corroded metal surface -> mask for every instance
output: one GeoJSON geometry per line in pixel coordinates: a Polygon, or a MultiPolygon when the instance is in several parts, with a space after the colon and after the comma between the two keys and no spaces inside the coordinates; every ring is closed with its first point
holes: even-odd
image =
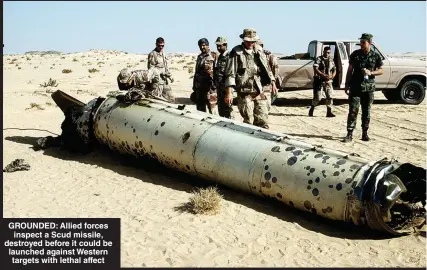
{"type": "Polygon", "coordinates": [[[351,222],[357,225],[367,224],[371,228],[394,234],[409,232],[413,227],[396,230],[385,223],[391,222],[389,210],[407,188],[398,177],[384,181],[388,176],[402,164],[384,159],[368,161],[357,156],[305,143],[283,134],[201,112],[179,109],[179,106],[153,99],[144,98],[128,105],[111,96],[102,102],[93,116],[93,135],[96,140],[116,151],[133,155],[137,157],[148,155],[169,167],[219,183],[245,192],[272,197],[290,206],[331,219],[351,222]]]}

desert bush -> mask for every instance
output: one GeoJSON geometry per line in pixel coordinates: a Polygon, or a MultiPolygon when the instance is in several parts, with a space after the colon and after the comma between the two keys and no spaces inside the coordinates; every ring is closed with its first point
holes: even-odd
{"type": "Polygon", "coordinates": [[[18,70],[23,69],[20,67],[18,67],[18,70]]]}
{"type": "Polygon", "coordinates": [[[185,63],[185,60],[180,60],[176,63],[185,63]]]}
{"type": "Polygon", "coordinates": [[[94,68],[90,69],[89,68],[88,72],[91,73],[99,72],[99,70],[94,68]]]}
{"type": "Polygon", "coordinates": [[[26,60],[31,60],[31,58],[30,57],[26,57],[26,60]]]}
{"type": "Polygon", "coordinates": [[[57,84],[56,80],[54,80],[50,78],[49,79],[46,83],[45,81],[44,84],[40,84],[41,87],[56,87],[58,86],[58,82],[57,84]]]}
{"type": "Polygon", "coordinates": [[[72,70],[70,69],[63,69],[62,72],[63,73],[67,74],[72,72],[72,70]]]}
{"type": "Polygon", "coordinates": [[[72,58],[74,59],[71,61],[76,62],[78,61],[76,58],[72,58]]]}
{"type": "Polygon", "coordinates": [[[188,73],[193,73],[194,71],[194,67],[193,66],[189,66],[188,69],[188,73]]]}
{"type": "Polygon", "coordinates": [[[64,55],[62,58],[61,56],[61,59],[65,59],[64,55]]]}
{"type": "Polygon", "coordinates": [[[30,107],[26,108],[26,110],[32,109],[34,108],[38,110],[44,110],[43,106],[42,108],[40,104],[34,103],[30,103],[30,107]]]}
{"type": "Polygon", "coordinates": [[[219,213],[221,207],[221,203],[223,198],[216,187],[209,187],[207,188],[200,188],[192,192],[192,196],[189,199],[189,206],[193,213],[198,214],[205,214],[210,215],[219,213]]]}
{"type": "Polygon", "coordinates": [[[193,65],[195,63],[193,62],[188,62],[187,65],[193,65]]]}

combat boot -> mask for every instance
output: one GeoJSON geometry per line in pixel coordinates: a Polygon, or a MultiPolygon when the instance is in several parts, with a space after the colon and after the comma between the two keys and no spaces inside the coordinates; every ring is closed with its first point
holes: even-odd
{"type": "Polygon", "coordinates": [[[312,117],[313,117],[314,109],[315,107],[312,105],[309,110],[309,116],[312,117]]]}
{"type": "Polygon", "coordinates": [[[327,107],[327,112],[326,117],[335,117],[335,114],[332,113],[332,111],[331,107],[327,107]]]}
{"type": "Polygon", "coordinates": [[[370,139],[367,132],[367,129],[364,129],[362,132],[362,140],[365,141],[370,141],[370,139]]]}
{"type": "Polygon", "coordinates": [[[343,142],[346,143],[351,142],[353,138],[353,130],[348,130],[347,136],[344,138],[343,142]]]}

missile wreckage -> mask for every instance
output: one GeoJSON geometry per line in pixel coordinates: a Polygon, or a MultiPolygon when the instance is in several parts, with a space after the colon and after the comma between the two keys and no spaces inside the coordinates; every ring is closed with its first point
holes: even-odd
{"type": "Polygon", "coordinates": [[[185,105],[172,104],[154,97],[146,91],[132,90],[111,92],[105,97],[99,97],[85,104],[59,90],[52,94],[52,98],[64,113],[65,119],[62,125],[62,134],[57,138],[43,138],[39,143],[44,149],[55,142],[67,149],[87,151],[95,144],[104,145],[117,152],[138,157],[151,157],[166,166],[234,189],[258,195],[272,197],[289,206],[327,218],[370,227],[372,229],[393,235],[409,234],[426,223],[426,169],[414,165],[384,158],[370,161],[362,158],[356,154],[350,154],[312,145],[298,140],[287,135],[214,115],[185,109],[185,105]]]}

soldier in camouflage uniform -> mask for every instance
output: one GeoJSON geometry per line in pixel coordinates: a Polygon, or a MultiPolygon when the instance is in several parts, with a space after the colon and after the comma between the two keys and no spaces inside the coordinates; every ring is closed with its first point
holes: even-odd
{"type": "Polygon", "coordinates": [[[314,109],[319,103],[322,98],[323,92],[326,96],[326,100],[327,112],[326,117],[336,117],[332,112],[331,106],[333,102],[332,100],[333,94],[333,87],[332,83],[334,78],[336,74],[336,68],[333,60],[330,54],[331,50],[330,47],[325,47],[323,51],[323,55],[317,57],[313,65],[314,72],[313,85],[313,96],[312,105],[309,110],[309,116],[313,116],[314,109]]]}
{"type": "Polygon", "coordinates": [[[128,90],[134,87],[138,88],[142,90],[145,89],[149,90],[152,84],[159,82],[160,78],[155,69],[147,70],[137,70],[131,71],[126,68],[122,69],[117,77],[118,86],[120,90],[128,90]]]}
{"type": "Polygon", "coordinates": [[[214,80],[217,92],[218,110],[219,116],[233,119],[233,109],[231,104],[225,104],[225,96],[226,92],[225,87],[225,72],[226,64],[228,57],[229,53],[227,49],[227,41],[225,37],[218,37],[216,41],[217,49],[219,53],[218,58],[215,65],[214,72],[214,80]]]}
{"type": "Polygon", "coordinates": [[[372,50],[370,46],[373,36],[367,33],[363,33],[360,39],[360,43],[361,49],[355,51],[350,55],[349,62],[349,66],[346,80],[345,93],[349,95],[349,110],[347,122],[347,135],[344,140],[344,142],[348,142],[352,141],[352,135],[355,128],[359,108],[360,104],[362,108],[362,141],[369,141],[370,139],[367,132],[369,127],[370,117],[370,109],[374,100],[375,84],[375,76],[382,75],[383,73],[383,62],[380,55],[372,50]]]}
{"type": "Polygon", "coordinates": [[[256,29],[244,29],[240,37],[243,41],[241,45],[237,45],[231,50],[225,71],[226,77],[225,88],[226,86],[226,93],[225,102],[230,105],[232,101],[232,90],[234,89],[237,93],[239,111],[244,120],[244,122],[268,129],[268,102],[263,90],[263,86],[272,84],[272,92],[276,92],[275,78],[268,66],[267,59],[262,48],[255,43],[259,38],[256,33],[256,29]]]}
{"type": "Polygon", "coordinates": [[[205,38],[203,38],[198,41],[198,45],[201,52],[198,56],[196,61],[195,72],[193,80],[193,88],[192,88],[195,93],[196,105],[197,110],[205,112],[207,107],[209,112],[211,114],[217,102],[217,98],[215,86],[213,79],[213,73],[215,65],[216,59],[216,54],[210,51],[209,46],[209,41],[205,38]]]}
{"type": "Polygon", "coordinates": [[[173,79],[169,71],[165,55],[164,54],[164,43],[165,45],[164,38],[160,37],[156,39],[156,48],[149,53],[148,57],[147,66],[148,70],[155,69],[158,74],[159,74],[160,80],[152,84],[150,89],[155,96],[161,96],[167,99],[169,102],[174,103],[174,98],[169,82],[173,82],[173,79]]]}
{"type": "MultiPolygon", "coordinates": [[[[269,50],[265,50],[263,41],[260,38],[257,42],[258,46],[259,44],[263,49],[265,55],[266,55],[269,68],[272,72],[275,79],[276,87],[277,88],[281,82],[281,78],[279,74],[279,68],[277,59],[269,50]]],[[[271,107],[271,105],[277,97],[277,92],[272,95],[271,90],[271,85],[266,85],[268,86],[264,86],[264,92],[270,102],[269,103],[269,111],[271,107]]]]}

